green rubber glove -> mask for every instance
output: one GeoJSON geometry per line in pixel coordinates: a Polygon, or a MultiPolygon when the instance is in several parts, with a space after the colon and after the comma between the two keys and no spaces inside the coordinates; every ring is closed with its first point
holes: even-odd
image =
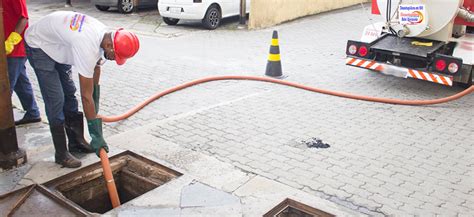
{"type": "Polygon", "coordinates": [[[100,92],[100,85],[98,84],[94,84],[93,97],[94,102],[95,106],[95,110],[96,114],[99,112],[99,108],[100,92]]]}
{"type": "Polygon", "coordinates": [[[90,143],[90,144],[95,151],[98,157],[101,148],[105,148],[104,149],[108,154],[109,150],[108,147],[103,137],[102,128],[102,119],[98,118],[97,119],[89,120],[87,121],[88,125],[89,133],[92,139],[90,143]]]}

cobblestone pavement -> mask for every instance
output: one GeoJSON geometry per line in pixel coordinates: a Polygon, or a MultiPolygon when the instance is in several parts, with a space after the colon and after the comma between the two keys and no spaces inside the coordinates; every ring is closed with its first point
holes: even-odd
{"type": "MultiPolygon", "coordinates": [[[[446,104],[420,107],[379,104],[338,98],[270,84],[247,81],[220,81],[193,87],[165,97],[153,103],[128,120],[106,125],[105,132],[108,136],[150,124],[155,125],[152,135],[191,149],[216,156],[241,168],[313,194],[369,215],[474,216],[473,128],[474,94],[446,104]],[[331,146],[326,149],[308,148],[302,141],[317,137],[331,146]]],[[[106,64],[101,82],[103,92],[101,110],[104,115],[120,114],[154,93],[188,81],[206,76],[234,74],[263,75],[267,58],[272,29],[249,31],[224,28],[213,31],[202,30],[197,26],[178,26],[179,34],[163,36],[173,28],[164,25],[140,37],[142,48],[139,55],[120,68],[112,63],[106,64]]],[[[358,39],[364,26],[370,24],[359,5],[350,8],[308,17],[275,27],[279,32],[283,68],[288,80],[322,88],[373,96],[408,99],[433,99],[451,95],[461,90],[419,81],[396,78],[344,66],[346,39],[358,39]]],[[[39,13],[31,5],[29,10],[33,17],[39,17],[39,13]]],[[[129,19],[135,19],[134,15],[127,15],[116,22],[125,22],[129,19]]],[[[104,23],[116,19],[103,14],[104,23]]],[[[34,74],[28,69],[38,94],[34,74]]]]}

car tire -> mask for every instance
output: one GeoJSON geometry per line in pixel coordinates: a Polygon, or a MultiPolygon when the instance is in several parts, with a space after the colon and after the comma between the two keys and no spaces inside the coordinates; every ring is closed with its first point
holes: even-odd
{"type": "Polygon", "coordinates": [[[109,6],[95,5],[96,8],[101,11],[107,11],[110,7],[109,6]]]}
{"type": "Polygon", "coordinates": [[[221,22],[222,16],[220,9],[215,5],[211,5],[208,9],[202,21],[203,26],[207,29],[212,30],[217,28],[221,22]]]}
{"type": "Polygon", "coordinates": [[[118,5],[117,5],[119,13],[131,13],[134,9],[134,0],[118,0],[118,5]]]}
{"type": "Polygon", "coordinates": [[[176,25],[179,21],[179,19],[171,18],[167,17],[163,17],[163,21],[168,25],[176,25]]]}

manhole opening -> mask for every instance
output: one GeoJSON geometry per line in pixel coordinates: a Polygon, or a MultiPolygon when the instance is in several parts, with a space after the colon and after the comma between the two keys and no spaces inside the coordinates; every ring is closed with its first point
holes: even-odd
{"type": "MultiPolygon", "coordinates": [[[[131,200],[152,190],[166,183],[182,174],[128,151],[120,154],[109,159],[114,178],[121,203],[124,204],[131,200]]],[[[48,188],[52,189],[89,212],[98,213],[103,214],[112,209],[105,181],[102,174],[102,170],[100,164],[87,167],[51,181],[45,184],[48,188]]]]}
{"type": "Polygon", "coordinates": [[[296,201],[286,198],[288,199],[286,199],[264,215],[263,217],[334,217],[335,215],[326,212],[296,201]]]}

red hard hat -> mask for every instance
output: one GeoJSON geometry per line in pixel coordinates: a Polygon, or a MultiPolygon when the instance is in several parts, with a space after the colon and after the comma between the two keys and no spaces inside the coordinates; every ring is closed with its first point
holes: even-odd
{"type": "Polygon", "coordinates": [[[122,28],[120,28],[115,32],[114,37],[114,42],[113,40],[114,46],[115,60],[118,65],[120,65],[124,64],[127,59],[132,57],[138,52],[139,48],[139,41],[138,37],[134,33],[127,31],[122,28]]]}

